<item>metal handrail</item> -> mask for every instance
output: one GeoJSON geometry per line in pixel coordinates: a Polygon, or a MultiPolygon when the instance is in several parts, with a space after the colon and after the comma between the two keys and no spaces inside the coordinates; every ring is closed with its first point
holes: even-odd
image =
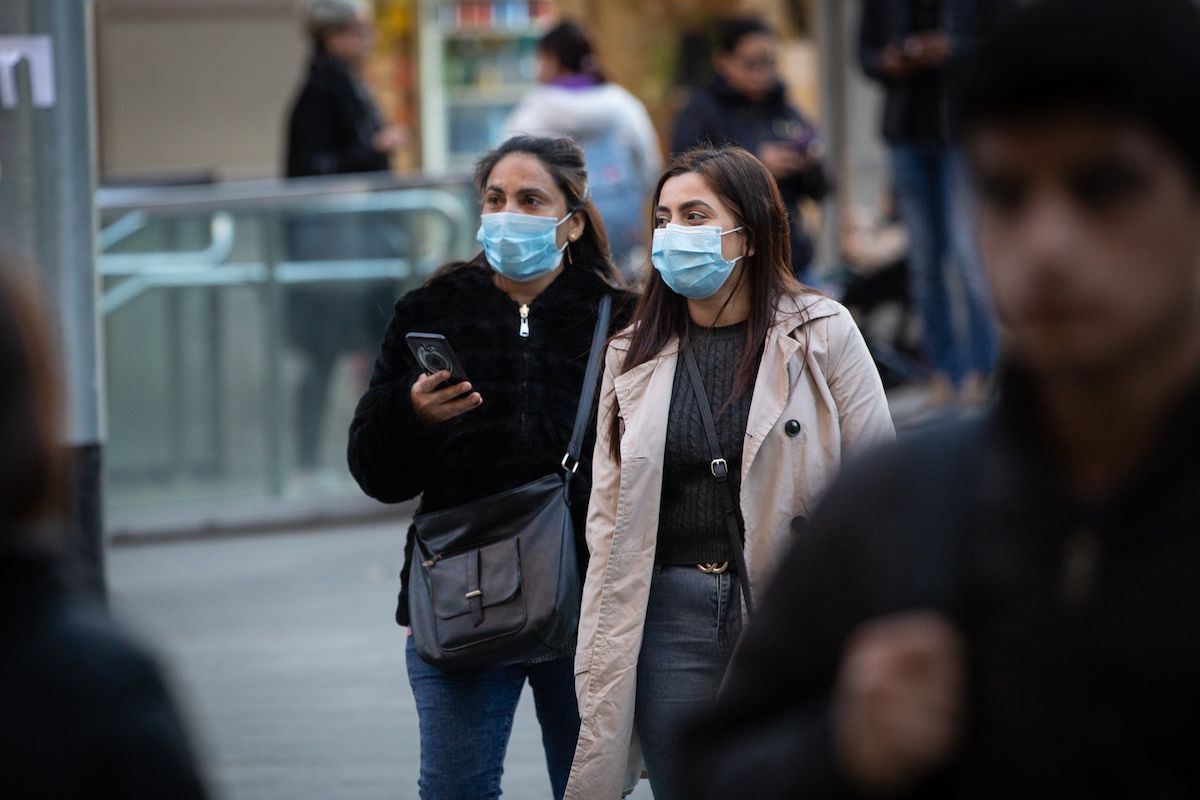
{"type": "MultiPolygon", "coordinates": [[[[254,181],[210,185],[101,189],[97,197],[102,220],[100,272],[104,279],[101,306],[106,326],[139,320],[114,314],[155,288],[178,300],[175,290],[197,287],[246,287],[256,302],[258,349],[267,356],[252,372],[261,389],[258,400],[264,462],[260,490],[271,496],[282,495],[289,470],[286,460],[288,451],[285,353],[291,345],[285,330],[292,286],[328,286],[332,297],[338,296],[333,282],[363,282],[370,289],[386,289],[388,280],[407,288],[449,259],[464,256],[477,220],[469,182],[462,178],[352,176],[281,181],[254,181]],[[386,217],[399,216],[407,245],[381,257],[372,248],[370,257],[332,258],[314,250],[315,259],[288,260],[287,238],[291,228],[315,217],[323,223],[332,215],[386,217]],[[139,246],[167,250],[148,229],[161,225],[165,234],[172,233],[177,219],[188,236],[175,238],[189,249],[138,253],[139,246]]],[[[222,337],[221,318],[215,310],[199,317],[167,314],[161,324],[164,342],[175,349],[165,362],[168,386],[165,409],[168,430],[181,431],[190,407],[184,401],[185,371],[205,369],[204,426],[215,434],[210,467],[221,472],[228,450],[221,439],[229,398],[223,387],[246,366],[227,368],[228,345],[222,337]],[[187,359],[178,357],[185,337],[189,343],[187,359]],[[200,329],[183,328],[187,320],[200,320],[200,329]]],[[[169,464],[183,464],[183,436],[171,438],[169,464]]],[[[144,358],[137,347],[115,353],[127,366],[144,358]]],[[[202,296],[215,309],[227,292],[206,292],[202,296]]],[[[159,470],[162,462],[151,457],[151,471],[159,470]]]]}
{"type": "Polygon", "coordinates": [[[310,203],[315,199],[329,198],[340,195],[357,195],[402,190],[427,189],[455,190],[471,189],[470,177],[462,175],[433,176],[415,173],[396,175],[382,173],[345,176],[321,176],[287,179],[265,179],[176,186],[100,187],[96,193],[96,206],[101,213],[131,212],[158,213],[166,212],[232,210],[243,208],[281,209],[310,203]]]}
{"type": "MultiPolygon", "coordinates": [[[[210,245],[202,250],[101,254],[99,269],[101,276],[113,276],[138,274],[146,271],[181,268],[185,270],[192,268],[198,263],[217,264],[224,262],[231,254],[234,246],[236,226],[233,216],[225,211],[212,212],[209,222],[210,245]]],[[[130,237],[150,224],[149,216],[141,212],[134,212],[121,218],[111,226],[103,228],[100,233],[101,242],[118,242],[130,237]]]]}
{"type": "MultiPolygon", "coordinates": [[[[321,178],[286,181],[251,181],[225,184],[100,190],[97,198],[102,210],[126,212],[100,233],[101,243],[108,248],[126,239],[148,225],[155,216],[210,212],[211,243],[203,250],[102,254],[98,262],[101,276],[125,278],[104,290],[100,303],[102,314],[109,315],[155,287],[206,286],[264,282],[270,278],[272,268],[264,263],[226,264],[233,250],[237,224],[229,209],[238,207],[270,212],[286,209],[310,215],[419,211],[438,217],[446,224],[448,242],[458,242],[473,212],[449,188],[451,181],[362,176],[350,178],[321,178]]],[[[360,259],[342,263],[341,279],[404,278],[411,276],[414,265],[407,259],[360,259]]],[[[335,272],[326,264],[282,262],[275,264],[278,281],[332,280],[335,272]]],[[[439,255],[417,257],[416,270],[427,275],[442,260],[439,255]]],[[[458,188],[465,188],[463,180],[457,180],[458,188]]]]}

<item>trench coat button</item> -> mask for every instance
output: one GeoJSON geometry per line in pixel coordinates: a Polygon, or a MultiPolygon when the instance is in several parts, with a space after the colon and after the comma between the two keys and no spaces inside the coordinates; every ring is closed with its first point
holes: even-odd
{"type": "Polygon", "coordinates": [[[801,431],[801,425],[798,420],[793,419],[786,422],[785,427],[785,432],[788,437],[796,437],[801,431]]]}

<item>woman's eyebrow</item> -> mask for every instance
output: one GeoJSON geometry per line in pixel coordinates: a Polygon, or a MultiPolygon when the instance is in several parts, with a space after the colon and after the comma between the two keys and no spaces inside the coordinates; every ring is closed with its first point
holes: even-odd
{"type": "MultiPolygon", "coordinates": [[[[686,211],[696,207],[702,207],[711,211],[713,208],[703,200],[696,199],[688,201],[680,205],[679,208],[682,211],[686,211]]],[[[670,209],[660,204],[655,210],[669,213],[670,209]]]]}

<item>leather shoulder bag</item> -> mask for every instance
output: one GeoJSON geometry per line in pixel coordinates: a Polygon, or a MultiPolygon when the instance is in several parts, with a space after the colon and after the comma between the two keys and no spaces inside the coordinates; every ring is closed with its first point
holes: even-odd
{"type": "Polygon", "coordinates": [[[576,636],[582,591],[570,505],[569,489],[591,417],[611,313],[611,296],[605,295],[601,300],[571,437],[561,464],[563,469],[521,486],[449,509],[415,516],[415,558],[410,572],[409,609],[416,651],[425,662],[447,671],[472,671],[528,662],[568,647],[576,636]]]}

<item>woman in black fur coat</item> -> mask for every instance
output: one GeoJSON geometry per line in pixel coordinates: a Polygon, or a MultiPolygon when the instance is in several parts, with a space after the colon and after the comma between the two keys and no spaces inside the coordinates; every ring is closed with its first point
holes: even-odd
{"type": "MultiPolygon", "coordinates": [[[[391,504],[420,496],[420,514],[442,510],[514,488],[558,470],[570,435],[601,297],[613,294],[611,334],[627,324],[631,295],[619,289],[603,225],[588,195],[583,151],[571,140],[517,136],[480,160],[475,177],[484,202],[479,238],[484,250],[469,262],[447,265],[423,287],[400,297],[382,344],[368,391],[360,400],[350,430],[348,457],[351,471],[366,494],[391,504]],[[439,389],[450,373],[425,374],[407,348],[404,336],[412,331],[445,335],[470,381],[439,389]]],[[[422,798],[498,797],[505,750],[517,702],[526,678],[533,691],[555,797],[562,797],[579,729],[570,652],[548,661],[465,674],[448,674],[420,660],[409,638],[406,660],[421,727],[421,794],[422,798]]],[[[594,430],[584,444],[582,462],[570,486],[579,553],[586,558],[584,534],[594,430]]],[[[409,529],[396,621],[408,625],[407,589],[414,545],[409,529]]]]}

